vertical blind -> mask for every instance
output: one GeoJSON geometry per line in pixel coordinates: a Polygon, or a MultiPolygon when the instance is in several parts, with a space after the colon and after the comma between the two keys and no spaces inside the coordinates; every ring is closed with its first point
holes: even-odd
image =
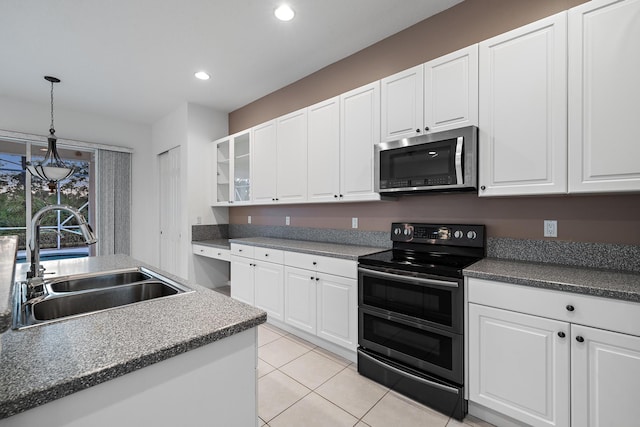
{"type": "Polygon", "coordinates": [[[96,217],[98,242],[96,248],[96,255],[125,254],[130,255],[131,213],[131,153],[104,150],[100,149],[97,155],[97,183],[96,194],[97,208],[96,217]]]}

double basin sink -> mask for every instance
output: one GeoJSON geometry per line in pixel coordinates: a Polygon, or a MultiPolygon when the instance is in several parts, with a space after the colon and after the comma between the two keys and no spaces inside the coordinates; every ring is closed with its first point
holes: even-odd
{"type": "Polygon", "coordinates": [[[65,276],[48,279],[43,282],[44,295],[28,300],[26,299],[27,286],[26,282],[17,282],[14,294],[14,302],[13,325],[14,329],[20,329],[120,307],[150,300],[172,296],[193,291],[188,288],[166,277],[162,276],[143,267],[106,272],[65,276]]]}

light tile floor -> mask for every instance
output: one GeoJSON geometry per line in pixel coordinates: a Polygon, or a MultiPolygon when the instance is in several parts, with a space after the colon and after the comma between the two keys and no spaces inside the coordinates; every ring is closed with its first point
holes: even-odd
{"type": "Polygon", "coordinates": [[[487,427],[491,425],[470,416],[462,422],[457,421],[392,391],[358,374],[355,364],[271,325],[263,324],[258,327],[258,405],[259,425],[271,427],[338,427],[342,426],[373,427],[413,427],[487,427]]]}

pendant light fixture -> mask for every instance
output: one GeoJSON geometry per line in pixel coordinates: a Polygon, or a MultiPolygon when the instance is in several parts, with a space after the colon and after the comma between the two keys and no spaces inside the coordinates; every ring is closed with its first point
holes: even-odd
{"type": "Polygon", "coordinates": [[[51,194],[56,193],[57,187],[57,182],[67,178],[76,170],[62,161],[57,151],[57,138],[55,135],[54,123],[53,96],[53,87],[54,83],[59,83],[60,79],[50,76],[44,76],[44,79],[51,83],[51,123],[49,131],[47,152],[43,160],[34,164],[27,162],[26,168],[32,176],[37,177],[47,182],[51,194]]]}

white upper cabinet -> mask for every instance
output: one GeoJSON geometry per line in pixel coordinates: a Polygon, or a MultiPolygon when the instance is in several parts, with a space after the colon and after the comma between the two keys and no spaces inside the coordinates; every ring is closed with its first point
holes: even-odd
{"type": "Polygon", "coordinates": [[[213,142],[215,149],[216,180],[215,191],[212,202],[213,205],[246,204],[251,201],[251,132],[248,130],[225,137],[213,142]]]}
{"type": "Polygon", "coordinates": [[[252,189],[253,194],[252,201],[255,203],[275,202],[277,181],[277,152],[276,123],[275,119],[252,128],[253,140],[252,139],[253,148],[253,181],[252,189]]]}
{"type": "Polygon", "coordinates": [[[567,38],[566,11],[479,43],[479,149],[480,153],[479,172],[480,196],[524,195],[566,193],[567,189],[567,38]]]}
{"type": "Polygon", "coordinates": [[[315,202],[333,201],[339,199],[340,191],[340,118],[339,97],[335,97],[307,108],[307,117],[308,125],[307,129],[308,177],[308,200],[315,202]]]}
{"type": "Polygon", "coordinates": [[[423,126],[424,88],[423,66],[422,64],[388,77],[381,79],[381,98],[382,102],[381,131],[383,141],[392,141],[421,134],[423,126]]]}
{"type": "Polygon", "coordinates": [[[381,79],[382,114],[381,119],[381,133],[383,141],[391,141],[423,134],[478,124],[478,46],[474,45],[381,79]]]}
{"type": "Polygon", "coordinates": [[[380,82],[378,81],[340,95],[340,109],[341,119],[340,123],[341,137],[341,170],[340,174],[342,199],[350,201],[365,200],[379,200],[380,196],[374,190],[374,176],[373,165],[374,144],[380,143],[380,82]]]}
{"type": "Polygon", "coordinates": [[[639,116],[640,85],[637,80],[640,67],[640,0],[617,1],[609,0],[594,0],[569,10],[569,193],[596,192],[640,191],[640,147],[637,126],[639,116]]]}
{"type": "Polygon", "coordinates": [[[433,60],[424,64],[424,132],[436,132],[473,125],[478,126],[478,44],[471,46],[433,60]]]}
{"type": "Polygon", "coordinates": [[[307,195],[307,108],[277,118],[277,180],[275,201],[292,203],[306,201],[307,195]]]}

